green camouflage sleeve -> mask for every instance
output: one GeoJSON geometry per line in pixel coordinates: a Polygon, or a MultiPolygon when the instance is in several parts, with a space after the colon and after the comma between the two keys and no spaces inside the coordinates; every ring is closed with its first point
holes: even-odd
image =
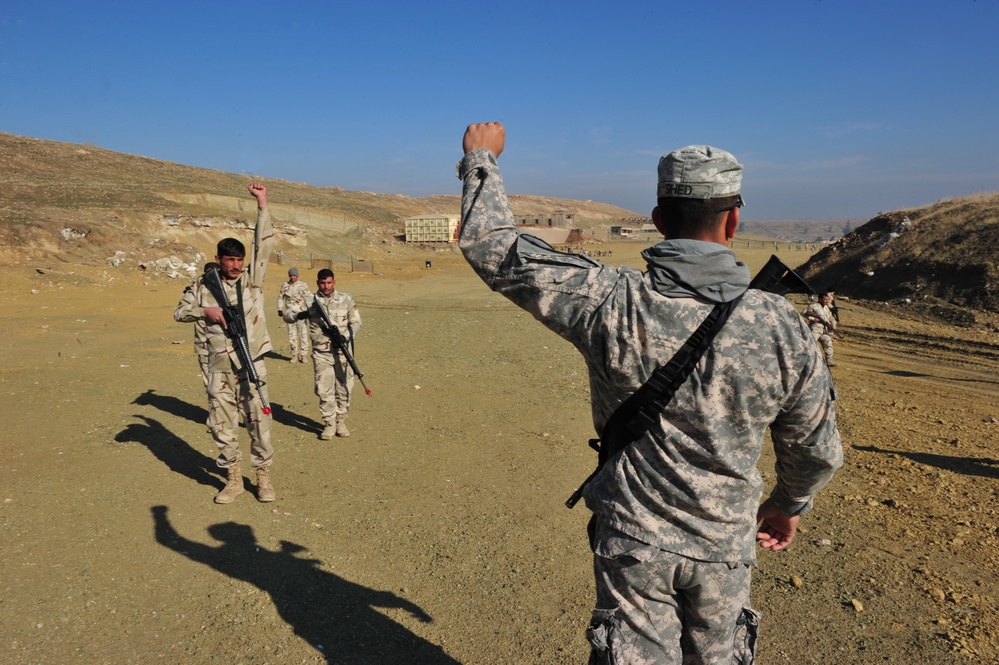
{"type": "Polygon", "coordinates": [[[614,269],[600,264],[584,256],[558,252],[543,241],[516,228],[495,156],[486,149],[478,149],[465,155],[458,166],[458,175],[463,180],[462,215],[459,244],[465,258],[487,285],[530,313],[548,327],[570,341],[578,343],[578,325],[609,292],[616,280],[614,269]]]}
{"type": "MultiPolygon", "coordinates": [[[[771,497],[779,509],[790,515],[804,514],[810,509],[812,497],[826,485],[843,462],[841,440],[836,421],[835,404],[836,395],[831,374],[825,365],[816,345],[809,345],[808,361],[797,382],[785,401],[770,429],[777,459],[776,466],[777,479],[771,497]]],[[[805,323],[801,321],[801,338],[807,341],[810,336],[805,323]]]]}

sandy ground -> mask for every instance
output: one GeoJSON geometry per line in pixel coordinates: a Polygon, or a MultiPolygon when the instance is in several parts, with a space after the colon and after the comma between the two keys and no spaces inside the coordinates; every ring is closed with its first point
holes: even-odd
{"type": "MultiPolygon", "coordinates": [[[[228,507],[211,503],[223,483],[205,427],[206,401],[191,344],[192,330],[170,318],[185,284],[128,271],[55,265],[43,275],[27,267],[0,268],[5,314],[0,324],[0,391],[4,431],[0,439],[0,663],[581,663],[588,651],[583,633],[592,603],[585,507],[567,510],[562,503],[593,466],[587,384],[582,362],[571,347],[482,285],[457,255],[434,253],[432,270],[413,254],[378,275],[338,272],[338,286],[357,300],[364,322],[355,353],[373,395],[355,394],[348,438],[322,443],[310,367],[287,362],[287,337],[276,316],[269,322],[277,351],[267,360],[274,421],[276,503],[260,505],[249,491],[228,507]]],[[[752,603],[764,613],[759,653],[765,663],[999,663],[997,552],[999,341],[995,332],[938,325],[841,302],[844,330],[835,371],[847,459],[788,552],[761,554],[752,603]]],[[[611,261],[637,265],[637,246],[620,246],[611,261]]],[[[267,283],[275,295],[284,270],[274,265],[267,283]]],[[[771,481],[773,460],[766,456],[760,464],[771,481]]],[[[755,269],[767,256],[745,256],[755,269]]]]}

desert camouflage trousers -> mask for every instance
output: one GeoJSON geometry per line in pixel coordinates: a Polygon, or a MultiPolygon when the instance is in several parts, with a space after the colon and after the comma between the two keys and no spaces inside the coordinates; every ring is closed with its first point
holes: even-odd
{"type": "Polygon", "coordinates": [[[208,388],[209,382],[208,360],[208,356],[199,354],[197,357],[202,378],[206,389],[208,388]]]}
{"type": "Polygon", "coordinates": [[[620,534],[597,543],[594,556],[597,602],[587,634],[591,647],[590,665],[668,665],[748,664],[754,663],[759,614],[749,607],[751,566],[745,563],[703,562],[667,552],[620,534]]]}
{"type": "Polygon", "coordinates": [[[288,324],[288,331],[290,347],[290,354],[292,359],[299,358],[304,361],[305,356],[309,350],[309,329],[307,320],[299,320],[295,322],[288,324]]]}
{"type": "MultiPolygon", "coordinates": [[[[261,402],[253,385],[246,378],[244,372],[237,375],[232,372],[210,372],[207,389],[210,408],[207,425],[219,449],[217,460],[218,467],[227,468],[242,460],[238,437],[238,413],[242,412],[243,419],[250,437],[252,465],[254,469],[271,465],[274,452],[270,439],[271,416],[263,414],[261,402]]],[[[262,358],[254,363],[261,382],[266,382],[266,370],[262,358]]],[[[267,385],[262,385],[263,395],[267,397],[267,385]]]]}
{"type": "Polygon", "coordinates": [[[824,333],[813,333],[817,342],[824,353],[827,362],[833,360],[833,340],[831,334],[823,332],[824,333]]]}
{"type": "Polygon", "coordinates": [[[355,374],[341,353],[324,352],[314,351],[312,355],[314,365],[315,381],[315,394],[319,397],[321,414],[326,424],[334,424],[345,419],[349,409],[350,396],[354,385],[355,374]]]}

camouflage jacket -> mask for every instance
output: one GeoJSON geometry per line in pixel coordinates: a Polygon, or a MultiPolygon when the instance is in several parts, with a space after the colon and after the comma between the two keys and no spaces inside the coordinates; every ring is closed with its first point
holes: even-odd
{"type": "MultiPolygon", "coordinates": [[[[291,323],[295,321],[299,313],[310,310],[314,302],[318,302],[327,314],[332,322],[346,339],[352,340],[361,327],[361,320],[352,298],[349,294],[335,290],[327,297],[318,292],[314,294],[306,294],[304,299],[285,310],[283,317],[286,322],[291,323]]],[[[330,352],[331,342],[329,337],[323,330],[321,323],[321,318],[310,311],[309,322],[309,333],[314,352],[330,352]]]]}
{"type": "Polygon", "coordinates": [[[806,308],[804,315],[814,335],[820,335],[837,330],[837,325],[831,308],[820,303],[813,303],[806,308]]]}
{"type": "Polygon", "coordinates": [[[584,256],[565,254],[516,229],[495,157],[484,148],[467,154],[459,164],[459,177],[464,181],[460,246],[468,262],[492,289],[499,292],[574,345],[583,356],[589,375],[593,423],[598,434],[614,410],[676,352],[716,304],[746,293],[697,366],[648,434],[611,460],[586,487],[584,499],[605,525],[643,543],[692,558],[709,561],[755,561],[756,513],[764,486],[757,466],[766,429],[770,428],[777,457],[776,482],[771,494],[780,510],[798,515],[810,507],[812,495],[826,484],[842,462],[841,441],[836,427],[833,382],[802,318],[785,298],[748,288],[749,272],[723,245],[692,240],[666,241],[645,251],[649,272],[600,264],[584,256]]]}
{"type": "Polygon", "coordinates": [[[283,283],[278,296],[277,307],[278,311],[282,313],[289,308],[296,302],[300,302],[310,293],[308,285],[300,280],[293,283],[289,281],[283,283]]]}
{"type": "MultiPolygon", "coordinates": [[[[256,361],[272,348],[265,320],[263,285],[269,258],[275,247],[275,238],[268,210],[264,208],[258,211],[253,244],[248,263],[239,279],[234,282],[222,278],[229,302],[234,305],[238,304],[237,283],[242,290],[244,316],[246,323],[250,353],[256,361]]],[[[226,336],[223,327],[217,324],[206,325],[209,371],[237,371],[242,368],[231,342],[226,336]]],[[[175,321],[187,323],[205,321],[204,312],[205,307],[217,307],[218,303],[199,279],[190,291],[185,293],[174,313],[175,321]]]]}

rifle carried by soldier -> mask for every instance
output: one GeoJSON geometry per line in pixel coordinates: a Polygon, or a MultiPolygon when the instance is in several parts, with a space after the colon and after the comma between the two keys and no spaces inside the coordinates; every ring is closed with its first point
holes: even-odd
{"type": "MultiPolygon", "coordinates": [[[[731,311],[741,299],[741,295],[730,302],[717,305],[705,320],[678,351],[670,361],[655,370],[649,380],[619,406],[606,422],[599,439],[591,439],[588,444],[598,452],[598,466],[565,503],[570,510],[579,500],[587,483],[594,478],[608,461],[633,442],[638,440],[653,426],[658,423],[659,415],[686,380],[716,334],[724,325],[731,311]]],[[[748,288],[784,295],[788,293],[814,293],[812,287],[773,254],[769,261],[751,281],[748,288]]]]}
{"type": "Polygon", "coordinates": [[[262,389],[263,383],[260,379],[255,367],[254,361],[249,349],[247,332],[242,310],[242,289],[237,281],[237,289],[239,304],[238,308],[230,303],[225,291],[217,266],[206,271],[203,277],[203,283],[223,311],[223,315],[226,323],[224,328],[226,336],[230,339],[240,364],[246,373],[248,380],[255,385],[262,407],[262,412],[266,415],[270,415],[272,411],[262,389]]]}
{"type": "Polygon", "coordinates": [[[332,349],[338,351],[342,352],[346,360],[363,387],[366,395],[370,395],[371,391],[367,387],[363,380],[363,375],[354,360],[348,348],[348,341],[342,334],[337,327],[330,319],[327,313],[320,304],[317,296],[307,312],[312,313],[320,319],[320,326],[325,334],[329,337],[332,349]]]}

